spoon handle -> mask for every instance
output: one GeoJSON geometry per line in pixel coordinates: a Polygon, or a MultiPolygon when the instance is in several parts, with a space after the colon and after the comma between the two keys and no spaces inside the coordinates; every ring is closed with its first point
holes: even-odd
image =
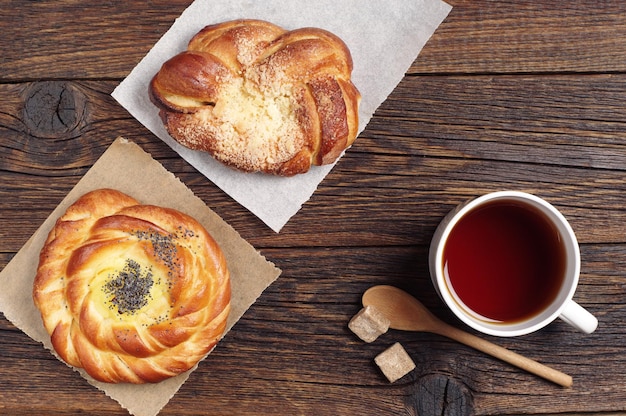
{"type": "Polygon", "coordinates": [[[443,324],[436,332],[440,335],[445,336],[497,358],[564,387],[571,387],[573,383],[572,377],[568,375],[504,348],[447,324],[443,324]]]}

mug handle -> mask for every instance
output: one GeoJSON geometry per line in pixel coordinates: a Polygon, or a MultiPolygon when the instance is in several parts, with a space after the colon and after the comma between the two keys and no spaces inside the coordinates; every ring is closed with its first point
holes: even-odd
{"type": "Polygon", "coordinates": [[[595,331],[598,325],[598,319],[589,312],[574,301],[570,299],[565,305],[559,317],[564,321],[582,332],[589,334],[595,331]]]}

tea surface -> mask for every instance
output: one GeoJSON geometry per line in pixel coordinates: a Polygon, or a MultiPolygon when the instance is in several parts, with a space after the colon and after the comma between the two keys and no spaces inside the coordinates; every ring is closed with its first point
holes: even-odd
{"type": "Polygon", "coordinates": [[[470,212],[458,222],[449,237],[443,254],[444,272],[453,293],[462,304],[480,319],[505,323],[524,320],[537,314],[555,298],[562,283],[565,271],[565,250],[558,231],[539,210],[511,201],[494,201],[470,212]]]}

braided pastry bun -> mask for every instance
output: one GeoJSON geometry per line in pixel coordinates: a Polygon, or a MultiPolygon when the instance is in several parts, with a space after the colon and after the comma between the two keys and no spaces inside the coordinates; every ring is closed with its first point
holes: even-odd
{"type": "Polygon", "coordinates": [[[309,28],[287,31],[268,22],[256,20],[237,20],[205,27],[192,38],[186,51],[166,61],[150,83],[149,91],[152,102],[160,109],[160,116],[170,135],[181,144],[192,149],[205,151],[221,162],[243,171],[252,172],[257,171],[286,176],[307,172],[311,166],[332,163],[355,141],[358,128],[358,109],[360,94],[351,81],[352,59],[346,44],[335,35],[321,29],[309,28]]]}
{"type": "Polygon", "coordinates": [[[41,252],[33,289],[33,299],[40,312],[55,351],[67,364],[82,368],[96,380],[113,383],[126,382],[136,384],[161,381],[190,369],[214,347],[224,332],[230,307],[230,281],[225,259],[218,245],[203,227],[190,216],[171,209],[139,204],[136,200],[116,190],[100,189],[83,195],[61,216],[50,233],[41,252]]]}

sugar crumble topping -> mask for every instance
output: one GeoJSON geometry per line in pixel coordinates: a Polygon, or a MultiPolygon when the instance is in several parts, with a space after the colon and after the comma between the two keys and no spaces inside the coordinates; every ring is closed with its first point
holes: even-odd
{"type": "Polygon", "coordinates": [[[304,134],[298,122],[292,98],[288,87],[272,87],[260,88],[254,78],[258,78],[256,75],[252,77],[234,78],[228,83],[221,85],[220,98],[213,106],[207,106],[195,113],[194,117],[203,123],[183,123],[179,132],[191,145],[198,146],[205,141],[204,137],[216,137],[214,152],[217,157],[226,161],[233,161],[240,166],[261,166],[265,168],[290,160],[304,144],[304,134]]]}

